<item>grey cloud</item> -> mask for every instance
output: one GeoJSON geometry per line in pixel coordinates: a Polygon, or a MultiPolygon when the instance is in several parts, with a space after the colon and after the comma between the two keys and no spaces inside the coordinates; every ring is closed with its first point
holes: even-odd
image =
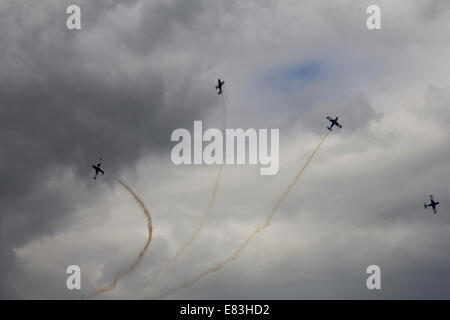
{"type": "Polygon", "coordinates": [[[108,170],[126,175],[153,213],[156,234],[145,261],[106,298],[146,297],[182,282],[220,261],[237,247],[252,229],[263,222],[265,215],[299,169],[325,129],[327,115],[340,115],[344,128],[333,133],[277,213],[270,228],[259,235],[239,259],[190,288],[175,293],[171,298],[448,298],[448,249],[449,197],[448,103],[446,65],[428,53],[449,48],[428,35],[436,28],[444,25],[443,2],[430,3],[429,11],[410,2],[383,2],[383,33],[365,31],[365,5],[343,1],[338,5],[315,1],[266,3],[257,2],[163,1],[76,1],[83,9],[83,31],[65,31],[65,7],[70,1],[18,2],[3,4],[0,20],[1,71],[0,75],[1,213],[1,297],[77,298],[62,288],[64,265],[78,261],[86,271],[85,287],[107,282],[139,248],[144,225],[138,209],[107,178],[91,184],[90,164],[101,155],[108,170]],[[262,123],[270,127],[277,123],[282,132],[280,173],[273,177],[259,177],[256,167],[225,167],[212,217],[196,242],[153,286],[147,286],[152,274],[189,238],[205,210],[217,168],[175,166],[169,162],[171,131],[179,127],[192,128],[192,120],[220,121],[220,101],[213,87],[218,73],[227,75],[228,126],[262,123]],[[258,88],[258,76],[271,69],[299,62],[318,61],[321,74],[311,83],[284,93],[258,88]],[[364,286],[368,264],[380,264],[383,274],[383,292],[369,292],[364,286]],[[433,193],[441,203],[437,217],[422,209],[429,193],[433,193]],[[440,74],[423,77],[423,65],[440,69],[440,74]],[[424,24],[414,13],[433,17],[433,24],[424,24]],[[393,26],[400,16],[405,20],[393,26]],[[421,54],[411,55],[415,47],[421,54]],[[421,29],[419,36],[410,33],[421,29]]]}
{"type": "MultiPolygon", "coordinates": [[[[190,92],[197,93],[188,82],[178,89],[178,94],[185,94],[185,99],[167,106],[165,95],[171,83],[165,83],[160,72],[144,66],[137,72],[119,64],[114,55],[119,53],[117,47],[105,47],[105,43],[86,42],[86,37],[99,26],[99,20],[123,3],[128,6],[138,5],[136,1],[129,2],[111,1],[79,1],[82,11],[82,30],[71,32],[65,29],[65,2],[46,1],[32,4],[27,1],[18,1],[8,6],[2,13],[0,44],[3,54],[0,63],[5,67],[1,77],[0,94],[0,123],[2,155],[0,159],[2,183],[1,191],[2,251],[10,258],[12,249],[39,235],[50,233],[68,219],[78,203],[91,201],[94,196],[84,192],[82,184],[75,192],[80,198],[67,196],[65,189],[47,189],[41,186],[63,169],[74,169],[77,178],[89,179],[91,163],[101,156],[105,159],[105,164],[110,172],[119,172],[125,168],[131,168],[143,154],[168,152],[170,134],[173,128],[185,126],[199,116],[210,101],[190,92]],[[108,54],[91,59],[97,51],[108,54]]],[[[188,25],[193,15],[186,12],[186,2],[179,1],[169,5],[161,4],[157,10],[165,15],[152,20],[152,32],[148,34],[145,26],[139,27],[139,35],[145,43],[158,43],[157,38],[169,36],[171,31],[168,24],[178,20],[188,25]]],[[[134,52],[142,43],[133,41],[128,44],[127,52],[134,52]]],[[[144,52],[151,60],[151,49],[144,52]]],[[[130,64],[135,62],[130,55],[130,64]]]]}

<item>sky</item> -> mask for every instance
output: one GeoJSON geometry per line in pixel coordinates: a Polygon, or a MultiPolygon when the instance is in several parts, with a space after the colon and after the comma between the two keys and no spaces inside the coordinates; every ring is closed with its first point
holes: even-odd
{"type": "Polygon", "coordinates": [[[269,227],[258,234],[238,258],[189,287],[172,291],[165,299],[450,299],[450,164],[450,63],[450,3],[445,0],[354,1],[280,0],[275,1],[137,0],[41,0],[0,1],[0,299],[77,299],[108,283],[134,260],[147,240],[146,218],[127,190],[106,174],[93,181],[91,165],[101,156],[105,168],[127,183],[147,205],[153,219],[153,239],[141,263],[100,299],[150,299],[191,280],[229,256],[265,218],[319,142],[329,124],[325,116],[339,116],[343,130],[333,130],[301,178],[274,215],[269,227]],[[225,165],[209,219],[192,245],[154,280],[153,276],[189,240],[207,211],[219,165],[174,165],[169,157],[173,146],[170,135],[178,127],[192,131],[194,120],[202,120],[204,128],[221,128],[223,120],[221,101],[214,88],[218,77],[225,80],[226,128],[280,129],[280,169],[276,175],[261,176],[258,165],[225,165]],[[81,8],[81,30],[66,29],[66,8],[73,3],[81,8]],[[81,267],[81,290],[66,289],[66,267],[74,264],[81,267]],[[381,30],[368,30],[366,8],[373,3],[381,8],[381,30]],[[378,265],[381,270],[381,290],[367,290],[367,266],[378,265]],[[437,216],[422,207],[432,193],[440,203],[437,216]]]}

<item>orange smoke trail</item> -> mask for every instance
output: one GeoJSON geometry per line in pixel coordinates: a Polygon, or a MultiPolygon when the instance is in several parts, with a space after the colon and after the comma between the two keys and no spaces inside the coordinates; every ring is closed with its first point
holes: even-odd
{"type": "Polygon", "coordinates": [[[226,128],[226,109],[225,104],[224,93],[222,93],[222,101],[223,117],[223,135],[225,138],[226,128]]]}
{"type": "Polygon", "coordinates": [[[180,286],[169,290],[155,297],[155,299],[159,299],[171,294],[179,290],[189,287],[193,285],[206,276],[211,273],[219,271],[221,268],[230,262],[238,258],[241,253],[259,232],[268,227],[272,218],[274,214],[287,196],[291,190],[298,181],[311,161],[322,145],[328,136],[330,131],[328,131],[323,137],[320,142],[307,161],[303,167],[298,173],[285,191],[275,205],[267,217],[265,222],[262,226],[258,226],[240,246],[235,250],[233,254],[215,266],[207,270],[192,280],[183,284],[180,286]]]}
{"type": "MultiPolygon", "coordinates": [[[[150,283],[159,276],[160,273],[166,268],[178,259],[191,244],[196,240],[202,229],[206,223],[211,213],[213,205],[214,205],[217,193],[218,187],[222,174],[224,164],[220,164],[219,168],[213,188],[213,191],[211,195],[205,215],[196,229],[193,235],[181,249],[177,252],[173,258],[163,265],[160,268],[150,280],[150,283]]],[[[226,124],[226,111],[224,95],[222,92],[222,98],[223,120],[223,136],[225,136],[226,124]]]]}
{"type": "Polygon", "coordinates": [[[137,258],[124,270],[118,273],[112,282],[108,285],[100,289],[96,289],[90,296],[91,298],[97,296],[114,289],[121,278],[132,271],[141,261],[147,251],[152,239],[152,233],[153,229],[151,216],[149,211],[142,200],[140,199],[128,185],[115,176],[110,173],[106,172],[108,174],[126,189],[133,197],[142,209],[146,217],[147,221],[148,235],[147,240],[143,248],[139,253],[137,258]]]}

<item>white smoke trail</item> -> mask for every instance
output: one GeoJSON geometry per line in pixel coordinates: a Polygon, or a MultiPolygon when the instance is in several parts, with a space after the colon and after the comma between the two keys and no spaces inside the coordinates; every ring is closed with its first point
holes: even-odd
{"type": "MultiPolygon", "coordinates": [[[[224,164],[220,164],[209,202],[206,212],[203,218],[200,222],[191,238],[187,241],[183,247],[175,254],[173,258],[159,268],[159,269],[153,276],[150,280],[150,282],[148,285],[159,276],[161,272],[178,259],[192,243],[196,240],[211,214],[213,206],[215,202],[216,197],[223,170],[224,164]]],[[[223,120],[223,136],[225,136],[226,124],[226,107],[225,102],[224,95],[222,92],[222,98],[223,120]]]]}
{"type": "Polygon", "coordinates": [[[318,145],[309,158],[303,167],[298,173],[281,196],[267,217],[265,223],[261,226],[256,227],[255,229],[241,245],[234,251],[232,255],[223,260],[214,267],[208,269],[202,273],[192,280],[184,283],[180,286],[170,289],[165,292],[154,297],[155,299],[159,299],[171,294],[177,291],[191,286],[195,284],[200,280],[211,273],[219,271],[223,266],[234,260],[238,258],[241,253],[259,232],[268,227],[273,216],[279,207],[285,199],[294,186],[298,181],[310,163],[313,158],[320,148],[326,139],[330,132],[329,130],[323,137],[318,145]]]}
{"type": "Polygon", "coordinates": [[[94,292],[89,295],[88,298],[92,298],[114,289],[121,278],[131,272],[142,260],[144,256],[147,251],[152,239],[152,233],[153,229],[151,215],[144,203],[129,186],[117,177],[110,173],[105,171],[109,175],[125,188],[133,197],[142,209],[147,220],[147,224],[148,234],[147,240],[144,246],[139,253],[137,258],[124,270],[118,273],[110,284],[102,288],[94,290],[94,292]]]}

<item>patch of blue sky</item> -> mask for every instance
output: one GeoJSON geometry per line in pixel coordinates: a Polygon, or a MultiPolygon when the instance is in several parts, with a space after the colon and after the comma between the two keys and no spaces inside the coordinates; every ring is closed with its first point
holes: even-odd
{"type": "Polygon", "coordinates": [[[263,79],[264,87],[270,87],[272,90],[285,92],[288,91],[295,91],[306,87],[312,83],[319,80],[322,75],[322,71],[320,63],[316,62],[310,62],[297,65],[284,66],[275,70],[270,71],[263,79]]]}

